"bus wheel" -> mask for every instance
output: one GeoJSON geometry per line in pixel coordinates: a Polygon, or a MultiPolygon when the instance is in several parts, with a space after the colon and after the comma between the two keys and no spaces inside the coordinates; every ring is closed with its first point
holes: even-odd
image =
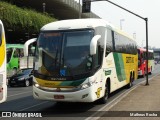
{"type": "Polygon", "coordinates": [[[130,77],[130,81],[127,85],[127,88],[131,88],[133,85],[134,77],[135,76],[131,74],[130,77]]]}
{"type": "Polygon", "coordinates": [[[149,73],[151,76],[152,72],[152,66],[151,69],[149,73]]]}
{"type": "Polygon", "coordinates": [[[107,84],[105,86],[105,92],[104,90],[105,93],[103,97],[98,100],[99,103],[101,104],[105,104],[107,102],[109,95],[109,89],[107,88],[109,88],[107,84]]]}
{"type": "Polygon", "coordinates": [[[25,87],[28,87],[30,84],[29,80],[25,80],[25,87]]]}

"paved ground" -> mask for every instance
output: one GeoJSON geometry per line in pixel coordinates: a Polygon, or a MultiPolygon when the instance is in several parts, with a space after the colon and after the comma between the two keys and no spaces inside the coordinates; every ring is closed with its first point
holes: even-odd
{"type": "Polygon", "coordinates": [[[145,83],[141,83],[137,88],[132,91],[125,97],[123,99],[110,109],[108,111],[112,113],[109,115],[113,114],[114,115],[112,116],[117,115],[117,117],[102,117],[97,120],[129,120],[144,120],[142,119],[151,120],[160,120],[160,77],[160,73],[159,75],[155,77],[150,81],[149,82],[149,86],[145,86],[145,83]],[[127,117],[128,116],[136,116],[134,117],[127,117]],[[149,116],[155,116],[153,117],[147,117],[149,116]],[[112,110],[114,112],[111,112],[112,110]],[[118,112],[121,111],[123,112],[118,112]],[[158,116],[159,116],[159,117],[155,117],[158,116]],[[124,117],[125,115],[126,117],[124,117]]]}

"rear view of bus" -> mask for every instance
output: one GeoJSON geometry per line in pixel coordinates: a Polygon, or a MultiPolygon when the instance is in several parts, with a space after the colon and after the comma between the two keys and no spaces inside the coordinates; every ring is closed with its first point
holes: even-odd
{"type": "Polygon", "coordinates": [[[0,103],[1,103],[5,101],[7,97],[7,92],[6,77],[6,47],[5,38],[4,27],[1,21],[0,22],[0,55],[1,53],[0,60],[0,103]]]}
{"type": "MultiPolygon", "coordinates": [[[[146,73],[146,62],[147,64],[146,59],[146,55],[147,57],[146,53],[146,49],[142,48],[139,48],[138,51],[138,76],[145,77],[146,73]]],[[[153,50],[148,50],[148,73],[151,74],[154,69],[154,65],[155,67],[154,62],[154,55],[153,50]]]]}

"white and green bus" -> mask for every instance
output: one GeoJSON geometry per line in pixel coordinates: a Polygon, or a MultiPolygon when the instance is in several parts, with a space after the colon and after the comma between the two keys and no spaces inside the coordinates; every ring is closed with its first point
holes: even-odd
{"type": "Polygon", "coordinates": [[[109,94],[116,90],[125,86],[131,87],[134,80],[137,79],[138,64],[138,60],[137,47],[136,42],[130,37],[126,34],[112,26],[112,25],[104,20],[100,19],[74,19],[70,20],[64,20],[50,23],[42,27],[38,38],[29,40],[25,44],[25,55],[27,56],[28,47],[30,43],[36,42],[36,48],[34,66],[34,75],[33,96],[37,99],[57,101],[82,102],[92,102],[98,100],[102,103],[105,103],[107,99],[109,94]]]}
{"type": "Polygon", "coordinates": [[[7,94],[7,88],[6,73],[6,47],[5,34],[4,27],[1,20],[0,21],[0,55],[1,53],[0,58],[0,103],[4,102],[5,100],[6,102],[7,94]]]}

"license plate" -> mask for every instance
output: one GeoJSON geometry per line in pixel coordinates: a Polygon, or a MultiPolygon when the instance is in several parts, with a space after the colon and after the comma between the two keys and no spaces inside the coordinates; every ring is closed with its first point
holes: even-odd
{"type": "Polygon", "coordinates": [[[64,99],[64,95],[54,95],[54,99],[64,99]]]}

